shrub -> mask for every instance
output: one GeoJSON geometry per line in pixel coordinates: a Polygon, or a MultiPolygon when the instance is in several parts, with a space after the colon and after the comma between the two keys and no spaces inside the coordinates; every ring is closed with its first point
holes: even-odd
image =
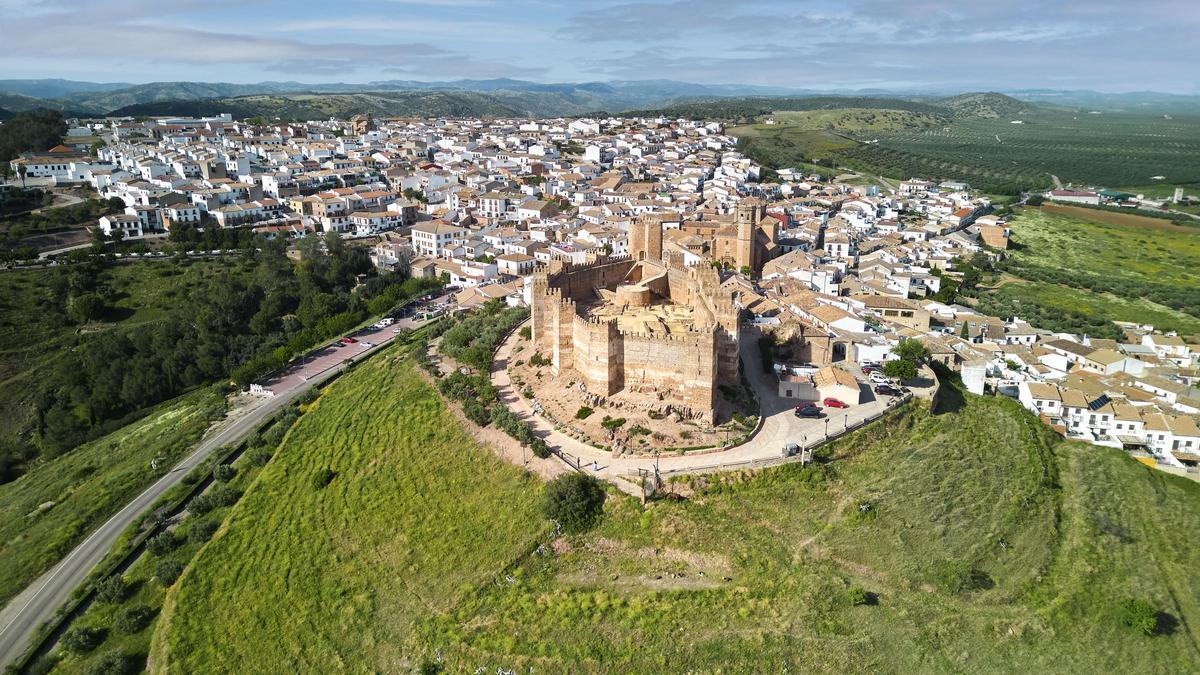
{"type": "Polygon", "coordinates": [[[627,422],[626,418],[614,418],[606,415],[601,422],[602,427],[610,431],[614,431],[622,426],[627,422]]]}
{"type": "Polygon", "coordinates": [[[462,407],[464,415],[472,422],[481,427],[485,427],[492,421],[487,408],[482,405],[478,400],[471,398],[463,401],[462,407]]]}
{"type": "Polygon", "coordinates": [[[563,530],[568,533],[578,533],[590,529],[601,516],[606,495],[604,489],[598,480],[585,474],[571,473],[555,479],[547,485],[544,495],[543,511],[546,517],[559,523],[563,530]]]}
{"type": "Polygon", "coordinates": [[[531,326],[524,326],[519,330],[519,334],[521,338],[527,340],[531,339],[531,326]]]}
{"type": "Polygon", "coordinates": [[[257,448],[249,453],[248,458],[250,462],[256,466],[263,466],[269,462],[273,455],[272,451],[267,448],[257,448]]]}
{"type": "Polygon", "coordinates": [[[210,520],[197,520],[189,525],[187,532],[187,538],[190,543],[202,543],[210,539],[218,528],[218,524],[214,521],[210,520]]]}
{"type": "Polygon", "coordinates": [[[629,436],[631,437],[639,435],[651,435],[651,430],[645,426],[637,425],[633,425],[628,432],[629,436]]]}
{"type": "Polygon", "coordinates": [[[174,532],[164,531],[147,540],[147,550],[152,554],[156,556],[162,556],[168,553],[175,548],[177,541],[174,532]]]}
{"type": "Polygon", "coordinates": [[[85,654],[93,650],[103,642],[105,635],[101,629],[81,627],[74,627],[67,630],[60,640],[60,644],[65,650],[77,654],[85,654]]]}
{"type": "Polygon", "coordinates": [[[233,466],[226,464],[221,464],[216,466],[213,473],[215,479],[226,484],[236,476],[237,471],[233,466]]]}
{"type": "Polygon", "coordinates": [[[536,457],[544,459],[550,457],[552,453],[551,453],[550,449],[543,439],[535,437],[530,441],[530,447],[533,453],[536,457]]]}
{"type": "Polygon", "coordinates": [[[211,494],[206,494],[197,495],[188,505],[188,511],[193,514],[199,515],[203,515],[210,512],[217,506],[211,494]]]}
{"type": "Polygon", "coordinates": [[[311,481],[311,483],[314,489],[320,490],[327,486],[338,475],[332,469],[322,469],[313,474],[311,481]]]}
{"type": "Polygon", "coordinates": [[[124,599],[128,590],[123,578],[118,575],[112,575],[100,581],[96,587],[96,596],[97,600],[103,603],[117,603],[124,599]]]}
{"type": "Polygon", "coordinates": [[[870,595],[860,586],[851,586],[847,591],[847,599],[850,605],[853,606],[865,605],[869,603],[870,595]]]}
{"type": "Polygon", "coordinates": [[[109,652],[96,661],[87,671],[88,675],[128,675],[143,669],[134,656],[115,652],[109,652]]]}
{"type": "Polygon", "coordinates": [[[539,352],[532,355],[529,359],[529,365],[537,367],[546,366],[552,363],[550,359],[542,356],[539,352]]]}
{"type": "Polygon", "coordinates": [[[184,565],[178,561],[169,559],[160,561],[155,568],[155,577],[163,587],[169,587],[177,580],[184,570],[184,565]]]}
{"type": "Polygon", "coordinates": [[[226,485],[217,485],[208,491],[217,506],[231,506],[235,504],[241,496],[240,492],[226,485]]]}
{"type": "Polygon", "coordinates": [[[1147,635],[1151,635],[1155,633],[1158,623],[1158,612],[1152,603],[1140,598],[1130,598],[1122,602],[1120,609],[1120,617],[1123,624],[1137,632],[1147,635]]]}
{"type": "Polygon", "coordinates": [[[149,606],[145,604],[137,604],[126,609],[118,615],[114,623],[114,627],[118,632],[131,635],[139,632],[148,626],[154,616],[154,610],[149,606]]]}
{"type": "Polygon", "coordinates": [[[590,416],[594,413],[594,409],[586,406],[581,406],[577,411],[575,415],[575,419],[581,420],[585,419],[590,416]]]}

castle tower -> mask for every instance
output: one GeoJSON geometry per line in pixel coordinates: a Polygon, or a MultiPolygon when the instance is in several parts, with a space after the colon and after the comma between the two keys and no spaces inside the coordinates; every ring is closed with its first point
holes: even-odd
{"type": "Polygon", "coordinates": [[[661,219],[656,216],[644,215],[635,220],[630,226],[629,243],[629,252],[634,261],[642,260],[661,261],[663,248],[663,228],[661,219]]]}
{"type": "Polygon", "coordinates": [[[761,270],[762,258],[757,236],[758,224],[765,214],[765,206],[761,200],[752,197],[742,200],[737,206],[735,212],[735,220],[737,231],[737,238],[735,254],[735,264],[738,269],[749,268],[751,274],[756,275],[761,270]]]}

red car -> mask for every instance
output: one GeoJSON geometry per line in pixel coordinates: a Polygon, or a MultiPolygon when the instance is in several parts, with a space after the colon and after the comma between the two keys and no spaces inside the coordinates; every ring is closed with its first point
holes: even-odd
{"type": "Polygon", "coordinates": [[[826,407],[835,408],[848,408],[850,405],[835,398],[824,398],[823,403],[826,407]]]}
{"type": "Polygon", "coordinates": [[[344,344],[352,344],[358,342],[355,338],[346,336],[339,340],[344,344]]]}

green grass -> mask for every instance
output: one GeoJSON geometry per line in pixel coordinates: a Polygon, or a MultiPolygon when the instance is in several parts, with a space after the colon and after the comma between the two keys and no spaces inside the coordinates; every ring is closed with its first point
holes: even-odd
{"type": "Polygon", "coordinates": [[[470,672],[478,667],[541,672],[1033,672],[1194,671],[1200,664],[1194,623],[1200,615],[1200,583],[1192,572],[1200,557],[1187,534],[1200,524],[1200,485],[1154,472],[1113,450],[1063,444],[1012,401],[967,396],[961,410],[933,418],[922,403],[837,445],[838,460],[827,469],[791,467],[725,479],[686,501],[660,501],[643,510],[631,499],[611,500],[599,530],[570,540],[558,555],[526,557],[509,584],[487,585],[448,615],[424,621],[422,634],[429,647],[443,650],[449,672],[470,672]],[[1145,597],[1180,623],[1173,634],[1145,638],[1118,624],[1114,610],[1125,597],[1145,597]],[[850,606],[850,590],[857,586],[877,595],[876,606],[850,606]],[[1119,540],[1097,528],[1127,536],[1119,540]]]}
{"type": "Polygon", "coordinates": [[[400,671],[440,654],[447,672],[507,669],[519,672],[1036,672],[1191,672],[1199,668],[1200,552],[1188,535],[1200,526],[1200,485],[1144,467],[1117,450],[1064,443],[1012,400],[977,397],[950,388],[937,416],[917,402],[831,446],[832,463],[682,480],[691,497],[639,504],[612,493],[598,529],[534,551],[547,534],[534,511],[539,484],[495,460],[455,426],[430,388],[390,355],[366,364],[332,387],[292,431],[273,460],[167,600],[151,654],[155,669],[173,672],[400,671]],[[1143,637],[1120,624],[1116,608],[1129,597],[1144,598],[1164,613],[1163,634],[1143,637]],[[327,488],[315,489],[310,477],[327,468],[337,473],[327,488]],[[853,605],[856,587],[871,593],[875,603],[853,605]]]}
{"type": "MultiPolygon", "coordinates": [[[[173,550],[160,556],[146,551],[123,575],[130,592],[122,602],[111,604],[95,602],[71,626],[98,629],[105,631],[105,640],[98,648],[86,655],[59,654],[53,672],[70,673],[85,673],[107,654],[119,653],[140,664],[148,655],[155,623],[132,635],[119,632],[114,626],[117,617],[128,608],[142,604],[154,609],[156,621],[166,596],[166,590],[155,578],[156,567],[163,560],[173,560],[185,565],[199,552],[205,542],[188,540],[187,533],[196,522],[220,523],[233,507],[218,507],[203,515],[187,515],[173,528],[178,544],[173,550]]],[[[226,484],[239,492],[245,491],[263,468],[250,461],[248,452],[232,464],[238,473],[226,484]]]]}
{"type": "Polygon", "coordinates": [[[0,486],[0,601],[7,601],[60,559],[85,536],[183,457],[209,426],[225,412],[224,398],[211,389],[202,389],[161,405],[141,420],[111,434],[87,443],[68,454],[39,463],[18,480],[0,486]],[[150,470],[150,461],[161,457],[157,471],[150,470]],[[40,505],[52,503],[45,511],[39,511],[40,505]]]}
{"type": "Polygon", "coordinates": [[[330,387],[292,430],[274,458],[229,517],[223,530],[189,567],[176,592],[168,597],[152,651],[154,669],[172,672],[327,672],[331,670],[397,672],[411,668],[424,649],[414,640],[413,628],[427,616],[443,613],[486,584],[523,553],[547,526],[535,512],[540,485],[524,472],[501,462],[464,432],[435,393],[395,348],[366,362],[330,387]],[[318,490],[312,476],[326,470],[336,472],[332,482],[318,490]]]}

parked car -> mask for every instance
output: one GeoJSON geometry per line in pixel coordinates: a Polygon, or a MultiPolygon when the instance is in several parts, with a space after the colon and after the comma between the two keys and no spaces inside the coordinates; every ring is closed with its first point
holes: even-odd
{"type": "Polygon", "coordinates": [[[794,412],[796,417],[807,418],[817,418],[821,417],[822,413],[821,409],[815,406],[810,406],[806,407],[797,407],[794,412]]]}
{"type": "Polygon", "coordinates": [[[342,343],[347,345],[355,343],[359,341],[353,337],[347,336],[340,339],[342,343]]]}
{"type": "Polygon", "coordinates": [[[343,343],[339,341],[336,341],[329,346],[332,348],[341,348],[343,345],[343,343]]]}
{"type": "Polygon", "coordinates": [[[892,383],[891,379],[887,377],[880,371],[872,371],[869,375],[868,379],[875,384],[890,384],[892,383]]]}
{"type": "Polygon", "coordinates": [[[370,348],[374,346],[374,344],[370,342],[366,341],[364,341],[360,343],[360,347],[365,348],[370,348]]]}
{"type": "Polygon", "coordinates": [[[874,393],[878,395],[897,396],[902,394],[901,390],[889,384],[880,384],[874,387],[874,393]]]}
{"type": "Polygon", "coordinates": [[[395,327],[391,330],[393,334],[397,334],[401,333],[404,329],[403,327],[395,327]]]}
{"type": "Polygon", "coordinates": [[[881,369],[881,367],[877,365],[862,365],[861,371],[865,376],[873,372],[879,372],[881,369]]]}
{"type": "Polygon", "coordinates": [[[827,407],[840,409],[849,407],[849,404],[843,402],[838,399],[830,397],[823,400],[823,404],[827,407]]]}

